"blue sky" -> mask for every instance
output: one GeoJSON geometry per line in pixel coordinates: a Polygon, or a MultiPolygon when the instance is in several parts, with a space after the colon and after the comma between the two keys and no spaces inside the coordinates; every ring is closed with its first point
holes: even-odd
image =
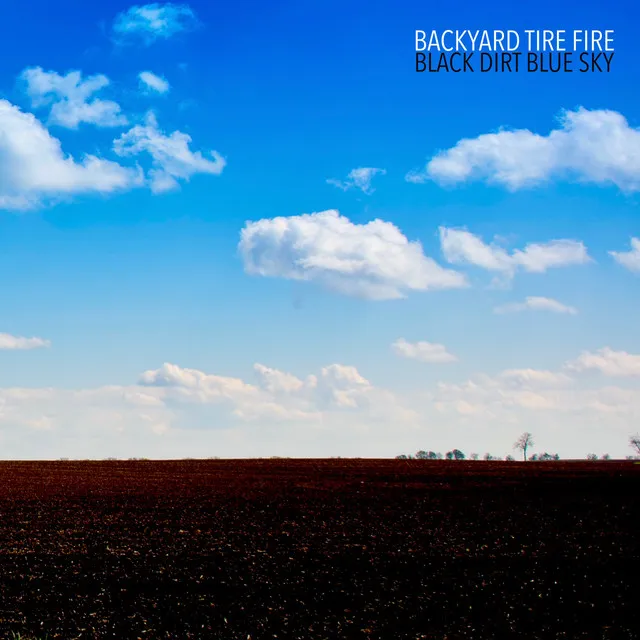
{"type": "Polygon", "coordinates": [[[5,55],[0,59],[0,266],[7,276],[0,284],[0,446],[6,458],[327,455],[391,456],[424,448],[507,455],[520,432],[533,431],[539,449],[579,458],[591,452],[625,456],[640,415],[639,244],[640,118],[637,96],[640,51],[634,41],[634,11],[623,3],[537,3],[533,10],[502,3],[447,8],[404,2],[313,2],[152,4],[25,1],[10,8],[0,26],[5,55]],[[611,73],[414,73],[414,32],[450,29],[613,29],[615,52],[611,73]]]}

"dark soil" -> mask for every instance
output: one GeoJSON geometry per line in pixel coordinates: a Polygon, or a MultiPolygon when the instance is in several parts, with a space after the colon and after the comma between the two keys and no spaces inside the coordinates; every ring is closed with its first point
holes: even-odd
{"type": "Polygon", "coordinates": [[[45,638],[186,639],[260,640],[269,638],[311,640],[350,638],[385,640],[421,639],[640,639],[640,466],[630,462],[469,462],[378,460],[275,460],[251,460],[55,462],[0,462],[0,638],[10,638],[12,632],[45,638]]]}

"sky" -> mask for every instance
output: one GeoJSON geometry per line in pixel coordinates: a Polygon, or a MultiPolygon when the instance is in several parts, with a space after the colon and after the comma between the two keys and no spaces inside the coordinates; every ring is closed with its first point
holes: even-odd
{"type": "Polygon", "coordinates": [[[624,458],[640,421],[640,238],[638,196],[640,189],[640,49],[636,43],[637,8],[622,2],[463,3],[451,7],[397,0],[154,3],[25,0],[6,5],[0,30],[0,251],[0,459],[391,456],[423,449],[508,456],[522,431],[534,434],[533,452],[558,452],[562,458],[583,458],[590,453],[624,458]],[[415,73],[415,31],[612,29],[615,52],[609,73],[415,73]]]}

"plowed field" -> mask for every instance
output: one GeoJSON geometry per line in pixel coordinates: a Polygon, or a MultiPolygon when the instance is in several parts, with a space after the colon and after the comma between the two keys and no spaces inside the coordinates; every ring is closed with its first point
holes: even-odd
{"type": "Polygon", "coordinates": [[[630,462],[466,462],[382,460],[275,460],[0,462],[0,638],[12,638],[12,632],[38,638],[190,639],[413,639],[585,638],[640,639],[640,466],[630,462]]]}

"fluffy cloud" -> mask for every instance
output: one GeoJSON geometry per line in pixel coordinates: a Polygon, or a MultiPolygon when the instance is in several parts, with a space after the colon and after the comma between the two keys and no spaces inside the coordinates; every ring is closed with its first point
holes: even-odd
{"type": "Polygon", "coordinates": [[[503,383],[510,386],[525,388],[553,388],[559,386],[564,386],[571,382],[571,378],[563,373],[542,370],[530,369],[511,369],[503,371],[499,374],[498,379],[503,383]]]}
{"type": "MultiPolygon", "coordinates": [[[[316,422],[328,419],[332,413],[365,409],[368,417],[386,414],[385,410],[393,406],[395,399],[388,391],[376,388],[352,366],[333,364],[323,368],[318,376],[310,375],[303,381],[291,374],[257,363],[254,368],[259,381],[255,385],[241,379],[213,374],[165,363],[161,368],[142,373],[136,386],[112,386],[72,391],[50,389],[0,389],[0,422],[15,422],[23,425],[28,421],[45,421],[54,429],[64,425],[64,419],[56,420],[61,409],[50,406],[60,401],[69,402],[69,411],[74,407],[111,407],[110,414],[132,412],[137,416],[154,416],[158,422],[168,426],[183,411],[196,406],[218,406],[228,411],[228,416],[238,421],[277,421],[287,420],[316,422]],[[24,411],[29,405],[34,411],[24,411]]],[[[178,426],[188,429],[189,423],[178,426]]],[[[404,413],[399,407],[399,416],[404,413]]]]}
{"type": "Polygon", "coordinates": [[[346,180],[342,181],[334,179],[328,179],[327,183],[335,186],[345,191],[354,188],[360,189],[364,194],[371,194],[375,190],[371,186],[372,179],[376,175],[386,175],[386,170],[378,168],[362,167],[351,170],[348,175],[346,180]]]}
{"type": "Polygon", "coordinates": [[[636,355],[623,351],[615,351],[608,347],[604,347],[596,352],[592,352],[584,351],[576,360],[566,363],[566,369],[578,372],[591,371],[597,371],[606,376],[613,377],[636,377],[640,376],[640,355],[636,355]]]}
{"type": "Polygon", "coordinates": [[[495,244],[487,245],[481,238],[463,229],[452,229],[441,227],[439,231],[442,251],[447,261],[453,264],[469,264],[510,277],[519,269],[533,273],[543,273],[552,268],[585,264],[591,261],[586,248],[582,242],[568,239],[555,240],[545,243],[529,243],[521,250],[517,249],[510,252],[495,244]]]}
{"type": "Polygon", "coordinates": [[[190,369],[167,363],[158,369],[143,372],[137,384],[74,390],[47,388],[0,388],[0,438],[5,456],[22,458],[136,456],[167,458],[222,455],[232,457],[276,455],[381,455],[388,449],[393,455],[400,439],[415,432],[418,413],[403,405],[395,394],[372,384],[355,367],[334,363],[303,379],[258,363],[254,367],[256,382],[190,369]],[[37,439],[24,437],[33,430],[39,431],[37,439]]]}
{"type": "MultiPolygon", "coordinates": [[[[573,414],[578,422],[574,423],[576,428],[588,421],[601,424],[603,414],[620,417],[621,421],[610,423],[623,433],[640,415],[640,395],[637,389],[610,387],[591,388],[578,385],[578,381],[563,373],[530,369],[504,371],[495,376],[480,375],[461,384],[439,384],[431,399],[439,413],[487,418],[487,430],[497,420],[505,424],[518,424],[525,428],[530,424],[540,430],[547,421],[552,421],[560,428],[568,429],[568,414],[573,414]],[[529,422],[527,416],[545,411],[544,423],[539,418],[529,422]]],[[[565,363],[565,370],[570,369],[570,363],[565,363]]]]}
{"type": "Polygon", "coordinates": [[[167,432],[174,417],[154,389],[147,389],[134,386],[107,386],[90,389],[70,390],[51,388],[0,388],[0,436],[6,456],[9,451],[19,458],[47,459],[52,456],[89,457],[148,455],[143,452],[157,447],[155,440],[167,432]],[[32,431],[38,431],[37,438],[27,435],[32,431]]]}
{"type": "Polygon", "coordinates": [[[374,300],[385,300],[405,297],[406,292],[464,287],[466,283],[464,276],[454,271],[445,269],[424,254],[420,242],[410,242],[392,223],[376,220],[363,225],[355,224],[334,210],[248,222],[242,230],[239,246],[247,274],[317,282],[327,288],[343,294],[374,300]]]}
{"type": "Polygon", "coordinates": [[[433,180],[444,185],[480,180],[505,187],[512,191],[541,184],[553,178],[564,179],[600,185],[614,185],[627,193],[640,190],[640,131],[630,126],[625,118],[615,111],[578,109],[574,111],[564,111],[559,118],[559,127],[545,136],[526,130],[501,130],[496,133],[483,134],[476,138],[460,140],[454,147],[440,152],[431,159],[423,170],[413,171],[407,175],[407,181],[422,182],[433,180]]]}
{"type": "Polygon", "coordinates": [[[28,350],[37,348],[50,347],[50,341],[37,337],[25,338],[27,337],[19,337],[4,333],[0,333],[0,350],[28,350]]]}
{"type": "Polygon", "coordinates": [[[146,90],[149,90],[157,93],[164,94],[168,92],[170,88],[169,82],[164,78],[156,75],[148,71],[143,71],[138,76],[142,87],[146,90]]]}
{"type": "Polygon", "coordinates": [[[150,186],[155,194],[178,188],[180,180],[189,180],[193,175],[201,173],[219,175],[226,165],[225,159],[216,151],[207,152],[211,159],[207,158],[199,151],[193,152],[189,147],[192,141],[190,136],[179,131],[167,135],[159,129],[155,115],[149,111],[143,124],[135,126],[114,141],[114,151],[120,156],[133,156],[144,153],[150,154],[153,166],[149,172],[150,186]]]}
{"type": "MultiPolygon", "coordinates": [[[[270,393],[275,395],[282,394],[289,394],[299,392],[305,388],[305,383],[294,375],[271,368],[258,363],[254,365],[254,370],[260,382],[260,386],[270,393]]],[[[307,380],[306,387],[312,388],[316,386],[317,382],[315,377],[311,377],[307,380]]]]}
{"type": "Polygon", "coordinates": [[[500,314],[530,310],[539,311],[548,311],[556,313],[574,315],[579,312],[573,307],[563,304],[556,300],[544,297],[529,296],[525,298],[525,302],[512,303],[499,306],[494,309],[494,312],[500,314]]]}
{"type": "Polygon", "coordinates": [[[142,183],[142,176],[138,170],[126,168],[116,163],[90,155],[85,155],[81,161],[77,161],[71,156],[64,153],[59,140],[51,136],[47,130],[32,114],[24,113],[17,107],[5,100],[0,100],[0,209],[27,210],[74,194],[93,193],[107,194],[120,190],[127,190],[142,183]]]}
{"type": "Polygon", "coordinates": [[[613,251],[609,252],[616,262],[631,271],[640,273],[640,239],[636,238],[631,238],[631,250],[627,252],[617,252],[613,251]]]}
{"type": "Polygon", "coordinates": [[[26,82],[27,92],[34,108],[50,106],[49,124],[59,125],[67,128],[76,129],[80,123],[88,123],[103,127],[112,127],[126,125],[128,120],[121,112],[120,106],[114,101],[95,98],[95,94],[107,87],[111,83],[105,75],[95,75],[82,79],[81,71],[72,71],[63,76],[53,71],[44,71],[41,67],[27,68],[22,74],[22,78],[26,82]]]}
{"type": "Polygon", "coordinates": [[[444,345],[421,341],[414,343],[410,343],[401,337],[392,344],[392,350],[399,356],[429,363],[442,363],[455,362],[458,358],[454,355],[448,352],[444,345]]]}
{"type": "Polygon", "coordinates": [[[342,408],[359,408],[368,406],[372,396],[375,391],[373,385],[359,373],[355,367],[338,364],[334,364],[321,369],[321,375],[316,386],[320,406],[327,408],[335,407],[342,408]]]}
{"type": "Polygon", "coordinates": [[[140,379],[140,384],[162,390],[162,396],[167,402],[192,403],[226,405],[235,418],[245,421],[261,420],[296,421],[319,423],[327,422],[334,413],[361,411],[370,419],[390,417],[402,420],[414,414],[399,406],[394,395],[385,390],[376,388],[352,366],[333,364],[323,368],[318,376],[312,375],[302,380],[291,374],[259,364],[253,366],[259,382],[255,385],[239,379],[213,375],[165,363],[162,368],[145,372],[140,379]]]}
{"type": "Polygon", "coordinates": [[[567,456],[583,455],[593,450],[625,456],[628,433],[635,429],[640,415],[640,394],[638,388],[580,386],[580,377],[571,378],[566,370],[510,369],[493,376],[480,375],[459,384],[441,383],[428,392],[418,387],[398,393],[376,386],[352,365],[332,364],[305,378],[257,363],[252,381],[167,364],[141,374],[138,384],[74,390],[47,388],[0,388],[0,439],[5,457],[15,458],[138,456],[167,458],[219,456],[230,457],[279,455],[310,456],[344,455],[382,457],[424,448],[445,451],[452,447],[506,454],[518,433],[532,430],[540,447],[567,456]],[[38,438],[24,436],[37,430],[38,438]]]}
{"type": "Polygon", "coordinates": [[[133,6],[116,16],[113,26],[114,41],[120,45],[135,42],[140,42],[147,46],[161,39],[167,39],[178,33],[192,30],[197,27],[198,22],[194,12],[188,5],[168,3],[153,3],[133,6]]]}
{"type": "Polygon", "coordinates": [[[228,406],[235,418],[248,419],[262,418],[295,419],[307,417],[295,407],[286,407],[256,386],[245,382],[240,379],[209,374],[196,370],[182,368],[173,364],[165,363],[160,369],[147,371],[140,378],[140,385],[163,388],[163,398],[168,401],[176,401],[181,403],[222,404],[228,406]]]}

